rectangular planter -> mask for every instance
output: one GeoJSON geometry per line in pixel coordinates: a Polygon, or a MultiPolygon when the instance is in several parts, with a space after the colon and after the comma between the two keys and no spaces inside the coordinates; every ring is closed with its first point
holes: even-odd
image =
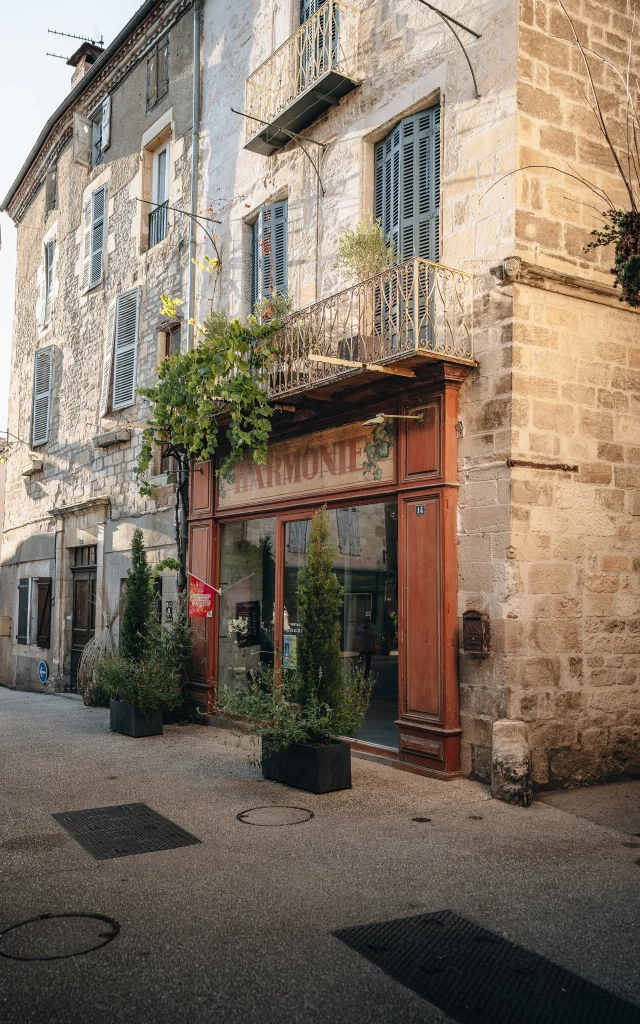
{"type": "Polygon", "coordinates": [[[319,746],[308,744],[293,744],[282,750],[271,752],[263,739],[262,773],[264,778],[271,779],[304,790],[319,794],[351,788],[351,750],[349,744],[341,741],[319,746]]]}
{"type": "Polygon", "coordinates": [[[110,699],[110,730],[136,738],[162,734],[163,730],[163,717],[162,708],[157,709],[149,715],[144,715],[133,705],[123,701],[110,699]]]}

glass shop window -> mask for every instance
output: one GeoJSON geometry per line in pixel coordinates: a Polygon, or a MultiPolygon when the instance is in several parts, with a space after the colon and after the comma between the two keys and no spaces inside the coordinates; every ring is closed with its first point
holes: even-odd
{"type": "Polygon", "coordinates": [[[276,518],[263,518],[227,523],[221,527],[220,604],[219,631],[219,666],[218,679],[221,686],[232,686],[246,677],[248,672],[264,665],[273,665],[274,639],[276,518]]]}

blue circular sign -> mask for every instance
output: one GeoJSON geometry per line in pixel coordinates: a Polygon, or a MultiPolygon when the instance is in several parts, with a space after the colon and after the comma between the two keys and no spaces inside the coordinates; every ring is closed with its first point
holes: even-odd
{"type": "Polygon", "coordinates": [[[40,661],[38,668],[38,673],[39,679],[42,684],[44,684],[48,681],[49,671],[48,664],[44,661],[40,661]]]}

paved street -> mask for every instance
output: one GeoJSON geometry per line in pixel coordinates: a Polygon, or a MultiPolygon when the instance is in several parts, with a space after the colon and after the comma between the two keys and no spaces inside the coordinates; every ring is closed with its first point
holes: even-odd
{"type": "Polygon", "coordinates": [[[194,726],[168,726],[163,737],[135,740],[109,732],[107,710],[87,708],[70,697],[17,693],[0,688],[0,930],[41,913],[75,912],[104,914],[120,923],[119,936],[95,952],[64,959],[30,962],[0,958],[0,1019],[4,1024],[89,1022],[96,1024],[190,1021],[260,1024],[275,1022],[437,1022],[451,1019],[332,936],[336,929],[449,909],[546,957],[623,998],[640,1004],[640,864],[640,783],[629,783],[583,794],[556,794],[526,810],[492,801],[485,786],[464,780],[444,784],[359,759],[354,761],[354,790],[318,797],[265,781],[249,762],[251,743],[226,732],[194,726]],[[52,813],[142,801],[198,837],[202,844],[117,859],[96,861],[51,818],[52,813]],[[285,803],[313,810],[314,818],[302,824],[266,828],[243,824],[235,816],[247,808],[285,803]]]}

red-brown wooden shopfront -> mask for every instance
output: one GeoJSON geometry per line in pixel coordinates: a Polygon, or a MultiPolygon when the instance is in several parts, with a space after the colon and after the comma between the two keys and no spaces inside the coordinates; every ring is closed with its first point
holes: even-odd
{"type": "MultiPolygon", "coordinates": [[[[299,408],[274,417],[273,453],[267,468],[254,472],[241,467],[232,485],[224,485],[221,497],[212,463],[195,464],[191,474],[189,528],[189,572],[218,588],[220,584],[220,532],[222,524],[254,517],[276,517],[274,647],[283,650],[283,551],[285,523],[306,518],[322,503],[330,509],[386,501],[397,501],[397,565],[398,599],[397,622],[398,674],[397,755],[381,748],[378,752],[395,758],[398,767],[447,779],[460,772],[460,735],[457,666],[457,405],[459,388],[469,368],[443,362],[428,367],[422,377],[410,382],[401,377],[334,395],[331,401],[306,396],[299,408]],[[354,437],[359,470],[365,421],[377,413],[419,416],[423,419],[388,419],[394,426],[394,443],[381,480],[352,473],[354,451],[349,449],[349,436],[354,437]],[[310,442],[302,473],[277,474],[281,459],[275,452],[304,450],[306,439],[310,442]],[[326,434],[332,446],[332,457],[319,460],[315,452],[326,434]]],[[[219,598],[210,619],[194,620],[196,639],[193,676],[196,697],[209,711],[214,710],[218,672],[219,638],[219,598]]],[[[376,752],[370,744],[354,741],[360,749],[376,752]]]]}

